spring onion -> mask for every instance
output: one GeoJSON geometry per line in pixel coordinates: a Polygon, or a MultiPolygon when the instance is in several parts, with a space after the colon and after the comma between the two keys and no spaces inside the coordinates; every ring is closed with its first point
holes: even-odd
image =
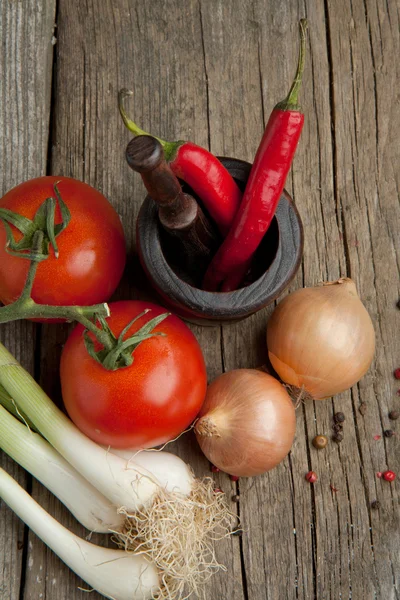
{"type": "Polygon", "coordinates": [[[117,507],[108,500],[70,465],[52,446],[39,435],[33,432],[25,425],[10,414],[4,407],[0,405],[0,448],[29,472],[52,492],[69,510],[82,525],[91,531],[101,533],[106,533],[114,531],[123,525],[124,517],[117,512],[117,507]]]}
{"type": "Polygon", "coordinates": [[[107,598],[114,600],[146,600],[154,597],[159,586],[159,580],[157,570],[143,555],[134,555],[123,550],[100,547],[80,538],[65,528],[34,501],[32,497],[7,473],[0,467],[0,497],[61,559],[65,563],[89,585],[107,598]]]}

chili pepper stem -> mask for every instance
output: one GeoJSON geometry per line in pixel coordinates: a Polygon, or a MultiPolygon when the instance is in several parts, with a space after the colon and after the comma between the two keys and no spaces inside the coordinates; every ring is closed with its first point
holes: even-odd
{"type": "MultiPolygon", "coordinates": [[[[150,135],[143,130],[135,123],[130,119],[126,112],[124,105],[124,99],[128,96],[133,96],[133,91],[123,88],[118,93],[118,105],[121,117],[127,129],[137,136],[146,135],[150,135]]],[[[162,145],[166,142],[153,135],[162,145]]]]}
{"type": "Polygon", "coordinates": [[[301,19],[299,23],[300,33],[300,44],[296,74],[288,95],[284,100],[276,105],[275,108],[286,111],[300,111],[300,107],[298,104],[298,96],[302,80],[305,61],[306,45],[307,19],[301,19]]]}
{"type": "Polygon", "coordinates": [[[182,141],[170,142],[148,133],[143,130],[129,117],[125,109],[124,100],[127,96],[133,96],[133,91],[123,88],[118,93],[118,106],[121,117],[127,129],[136,136],[149,135],[157,140],[161,145],[163,147],[165,159],[169,162],[174,155],[178,147],[183,143],[182,141]]]}

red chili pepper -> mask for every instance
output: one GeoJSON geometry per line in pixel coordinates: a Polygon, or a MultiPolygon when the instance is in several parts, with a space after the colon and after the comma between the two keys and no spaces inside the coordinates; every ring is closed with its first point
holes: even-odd
{"type": "MultiPolygon", "coordinates": [[[[223,236],[226,236],[232,224],[242,198],[242,193],[235,181],[227,170],[214,155],[207,150],[191,142],[185,141],[168,142],[153,135],[163,146],[165,158],[175,175],[187,183],[201,200],[223,236]]],[[[119,110],[125,125],[134,135],[149,135],[141,129],[128,117],[123,104],[124,97],[133,93],[124,89],[119,92],[119,110]]]]}
{"type": "Polygon", "coordinates": [[[204,281],[204,289],[230,291],[239,285],[239,277],[243,275],[269,226],[272,220],[284,186],[300,136],[304,121],[304,117],[297,102],[303,72],[306,41],[306,19],[301,19],[300,24],[300,36],[301,40],[297,70],[295,78],[287,98],[275,106],[270,117],[252,167],[240,207],[228,235],[216,254],[208,269],[204,281]]]}

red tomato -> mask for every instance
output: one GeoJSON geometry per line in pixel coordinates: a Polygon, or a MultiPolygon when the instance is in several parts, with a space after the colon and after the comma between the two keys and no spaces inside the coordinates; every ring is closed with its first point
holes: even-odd
{"type": "MultiPolygon", "coordinates": [[[[38,303],[53,305],[91,305],[106,301],[116,289],[122,275],[126,258],[125,243],[123,229],[117,213],[105,197],[91,186],[71,178],[50,176],[30,180],[17,186],[8,192],[0,201],[0,207],[6,208],[31,219],[47,197],[55,197],[53,185],[57,182],[61,197],[71,212],[71,219],[66,229],[56,237],[60,258],[55,258],[53,248],[49,249],[49,257],[38,265],[31,297],[38,303]]],[[[7,305],[16,300],[21,294],[29,266],[29,260],[9,255],[5,250],[6,240],[5,226],[0,221],[0,301],[7,305]]],[[[17,241],[22,237],[19,231],[12,226],[14,236],[17,241]]],[[[62,221],[57,202],[56,224],[62,221]]]]}
{"type": "MultiPolygon", "coordinates": [[[[108,371],[88,354],[83,339],[83,327],[79,324],[71,333],[63,350],[60,367],[63,400],[69,415],[78,428],[90,438],[98,443],[119,448],[133,448],[154,447],[176,437],[194,420],[204,401],[207,384],[206,369],[201,349],[193,333],[178,317],[171,315],[159,324],[154,331],[164,332],[166,337],[159,336],[143,341],[133,352],[134,363],[130,366],[113,371],[108,371]]],[[[167,311],[162,307],[143,301],[124,301],[110,304],[111,314],[107,321],[116,338],[131,320],[147,308],[152,310],[134,323],[126,337],[130,336],[151,319],[167,311]]]]}

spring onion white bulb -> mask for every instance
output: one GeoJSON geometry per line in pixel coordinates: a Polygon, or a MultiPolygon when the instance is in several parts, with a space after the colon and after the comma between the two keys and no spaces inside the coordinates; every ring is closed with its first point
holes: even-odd
{"type": "Polygon", "coordinates": [[[160,487],[166,491],[173,493],[179,493],[187,496],[192,492],[195,481],[194,476],[189,466],[181,459],[177,456],[164,451],[153,450],[115,449],[110,447],[110,452],[125,459],[129,462],[131,461],[145,469],[155,477],[160,487]]]}
{"type": "Polygon", "coordinates": [[[33,432],[25,425],[10,414],[4,407],[0,405],[0,448],[29,472],[52,492],[69,510],[82,525],[91,531],[101,533],[107,533],[123,526],[124,516],[118,513],[117,508],[72,467],[53,447],[38,434],[33,432]]]}
{"type": "Polygon", "coordinates": [[[9,475],[0,468],[0,496],[4,501],[28,526],[50,548],[77,574],[89,585],[107,598],[114,600],[145,600],[153,598],[160,586],[157,568],[141,555],[137,555],[121,550],[100,547],[78,537],[65,528],[36,503],[30,495],[9,475]]]}

